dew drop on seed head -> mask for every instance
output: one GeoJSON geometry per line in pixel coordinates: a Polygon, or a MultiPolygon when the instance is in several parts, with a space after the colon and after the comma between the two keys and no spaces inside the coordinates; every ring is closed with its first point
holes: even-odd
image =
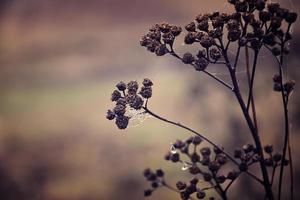
{"type": "Polygon", "coordinates": [[[171,142],[170,151],[173,155],[174,154],[177,153],[176,149],[172,143],[171,142]]]}
{"type": "Polygon", "coordinates": [[[187,163],[183,161],[182,164],[183,162],[183,166],[181,168],[182,171],[185,171],[189,169],[189,167],[187,163]]]}

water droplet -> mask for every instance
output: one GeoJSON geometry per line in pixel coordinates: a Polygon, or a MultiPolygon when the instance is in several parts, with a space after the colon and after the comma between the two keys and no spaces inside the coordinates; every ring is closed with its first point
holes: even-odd
{"type": "Polygon", "coordinates": [[[185,162],[183,160],[182,164],[183,162],[183,166],[181,168],[182,171],[185,171],[189,169],[189,165],[185,162]]]}
{"type": "Polygon", "coordinates": [[[174,144],[171,143],[170,151],[172,154],[176,154],[177,152],[176,148],[175,148],[174,144]]]}

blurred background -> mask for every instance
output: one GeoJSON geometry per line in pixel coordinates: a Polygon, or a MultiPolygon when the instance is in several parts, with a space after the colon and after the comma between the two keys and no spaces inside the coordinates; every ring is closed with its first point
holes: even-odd
{"type": "MultiPolygon", "coordinates": [[[[142,0],[64,0],[0,0],[0,198],[6,200],[24,199],[63,200],[113,200],[122,199],[135,200],[144,199],[143,190],[148,186],[142,175],[143,169],[148,167],[165,169],[167,178],[173,185],[177,180],[190,178],[185,172],[180,170],[181,166],[172,164],[163,160],[164,155],[170,148],[170,143],[179,138],[187,138],[191,134],[152,118],[146,119],[142,124],[139,122],[131,123],[128,129],[121,131],[112,122],[105,119],[106,110],[113,107],[109,97],[116,83],[120,81],[139,80],[148,77],[154,81],[154,94],[149,104],[151,110],[174,121],[179,121],[198,130],[219,144],[223,144],[228,151],[252,141],[238,105],[231,93],[208,77],[189,68],[169,56],[157,57],[139,46],[139,38],[152,24],[164,21],[184,26],[200,13],[218,10],[227,11],[231,10],[225,0],[154,0],[150,1],[142,0]]],[[[260,56],[260,60],[255,88],[259,125],[263,142],[276,144],[275,150],[279,151],[282,147],[283,118],[280,95],[272,91],[272,77],[276,70],[275,62],[265,50],[260,56]]],[[[299,134],[300,126],[300,92],[297,86],[290,103],[291,126],[296,188],[300,186],[299,134]]],[[[290,78],[298,81],[300,77],[299,67],[300,35],[299,23],[294,26],[294,39],[291,45],[291,53],[286,61],[287,71],[290,78]]],[[[235,200],[242,194],[244,199],[253,199],[260,191],[255,187],[255,183],[242,177],[235,185],[230,197],[235,200]]],[[[179,199],[175,193],[160,188],[150,199],[179,199]]],[[[210,66],[209,70],[225,80],[229,78],[225,70],[220,66],[210,66]]],[[[299,12],[300,2],[295,1],[280,1],[286,7],[299,12]]],[[[239,74],[242,84],[246,79],[243,62],[241,60],[239,74]]],[[[179,54],[184,52],[186,47],[181,44],[182,40],[175,44],[179,54]]],[[[297,191],[296,197],[300,197],[300,193],[297,191]]]]}

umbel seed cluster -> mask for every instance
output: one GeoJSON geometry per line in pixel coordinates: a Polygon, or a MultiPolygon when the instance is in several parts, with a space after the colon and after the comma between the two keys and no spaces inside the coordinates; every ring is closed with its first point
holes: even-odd
{"type": "Polygon", "coordinates": [[[113,120],[115,119],[116,124],[119,129],[123,129],[127,128],[130,118],[129,116],[126,116],[126,111],[127,107],[129,107],[135,110],[140,110],[144,105],[147,101],[148,99],[152,97],[152,86],[153,84],[151,80],[147,78],[145,78],[142,83],[143,86],[142,86],[139,91],[139,85],[137,81],[131,81],[126,84],[122,81],[117,84],[116,87],[117,89],[113,91],[112,95],[111,96],[111,101],[115,102],[115,106],[112,110],[108,110],[107,113],[106,118],[109,120],[113,120]]]}
{"type": "MultiPolygon", "coordinates": [[[[205,70],[209,63],[215,63],[225,55],[222,51],[221,41],[227,39],[228,44],[236,42],[241,46],[247,46],[257,52],[263,46],[267,46],[275,56],[281,55],[281,45],[292,39],[290,27],[297,20],[297,13],[288,10],[280,7],[279,3],[272,3],[266,4],[265,0],[246,0],[242,1],[234,0],[229,0],[230,4],[234,5],[236,12],[229,14],[216,12],[205,14],[201,14],[195,17],[195,19],[184,27],[187,32],[184,38],[185,45],[199,44],[201,48],[195,56],[189,52],[184,53],[180,58],[184,64],[192,64],[197,71],[201,71],[205,70]]],[[[170,54],[178,57],[174,51],[173,46],[175,40],[182,32],[182,28],[178,26],[169,24],[165,23],[156,24],[149,28],[149,32],[140,38],[140,44],[158,56],[162,56],[166,54],[170,54]]],[[[286,44],[283,50],[286,55],[290,52],[286,44]]],[[[225,49],[229,48],[226,45],[225,49]]]]}

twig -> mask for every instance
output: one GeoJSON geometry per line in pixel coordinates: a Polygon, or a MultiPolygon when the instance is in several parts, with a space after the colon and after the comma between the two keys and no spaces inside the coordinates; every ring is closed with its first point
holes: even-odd
{"type": "MultiPolygon", "coordinates": [[[[217,145],[207,138],[201,134],[194,130],[180,123],[177,123],[164,118],[154,113],[147,108],[145,107],[142,108],[146,111],[145,112],[158,119],[163,121],[174,125],[189,131],[195,134],[200,137],[204,140],[208,142],[210,144],[215,147],[227,156],[235,165],[239,166],[239,163],[228,153],[217,145]]],[[[244,172],[246,173],[261,184],[263,184],[263,181],[255,175],[249,171],[244,172]]]]}

